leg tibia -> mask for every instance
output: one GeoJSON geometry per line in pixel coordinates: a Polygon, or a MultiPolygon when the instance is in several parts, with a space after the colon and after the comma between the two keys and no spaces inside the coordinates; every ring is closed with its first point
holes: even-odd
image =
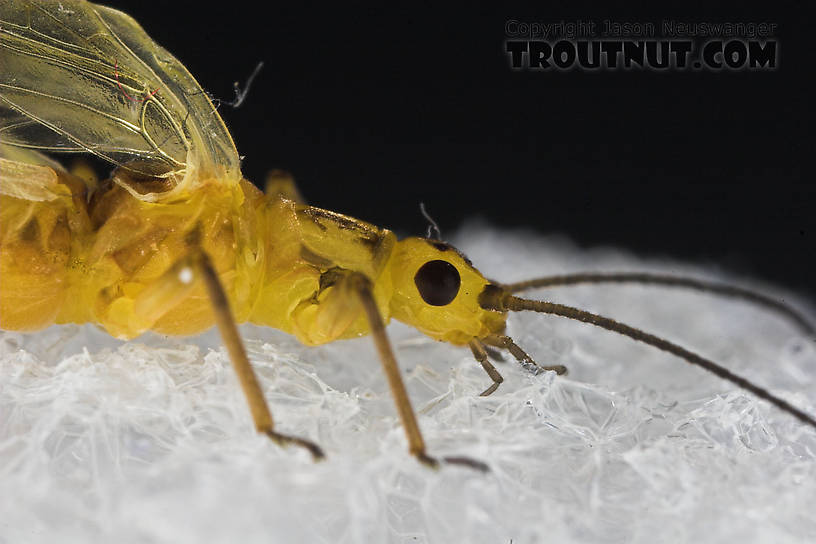
{"type": "Polygon", "coordinates": [[[254,371],[249,361],[232,314],[226,293],[210,260],[206,253],[199,249],[194,249],[191,255],[181,260],[172,267],[158,280],[154,286],[142,293],[134,304],[142,310],[154,314],[159,313],[163,298],[170,301],[183,299],[198,282],[203,283],[212,306],[216,323],[223,340],[247,401],[257,431],[265,434],[280,445],[295,445],[306,448],[316,460],[323,457],[322,450],[315,444],[307,440],[278,433],[274,429],[273,419],[254,371]]]}

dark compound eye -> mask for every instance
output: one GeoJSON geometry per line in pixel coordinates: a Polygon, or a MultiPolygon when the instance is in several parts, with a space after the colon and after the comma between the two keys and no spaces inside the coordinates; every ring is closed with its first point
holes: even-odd
{"type": "Polygon", "coordinates": [[[458,293],[461,280],[458,270],[449,262],[442,260],[434,260],[426,263],[417,271],[414,280],[420,294],[424,301],[430,305],[437,306],[444,306],[453,301],[458,293]]]}

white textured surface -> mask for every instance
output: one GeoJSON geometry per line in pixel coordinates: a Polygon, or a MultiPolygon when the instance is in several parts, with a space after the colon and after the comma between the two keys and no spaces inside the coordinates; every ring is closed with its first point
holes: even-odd
{"type": "MultiPolygon", "coordinates": [[[[0,542],[481,542],[494,544],[548,542],[811,542],[816,541],[816,431],[728,384],[661,352],[589,326],[552,317],[522,314],[509,318],[509,334],[541,363],[568,365],[570,377],[530,376],[511,361],[498,365],[506,381],[489,399],[477,396],[490,382],[468,351],[425,340],[406,326],[389,327],[431,454],[465,454],[489,462],[492,472],[486,475],[455,467],[431,471],[410,459],[370,338],[306,349],[283,333],[244,325],[242,331],[281,430],[315,439],[327,452],[328,460],[314,465],[304,451],[280,449],[254,433],[236,380],[214,331],[194,338],[164,338],[151,335],[123,344],[90,327],[55,327],[34,335],[0,333],[0,542]]],[[[530,295],[583,307],[660,334],[728,366],[812,413],[816,402],[816,352],[814,344],[781,319],[747,305],[683,291],[621,286],[564,288],[530,295]]],[[[561,239],[490,230],[475,224],[453,240],[487,276],[503,281],[581,270],[656,270],[726,279],[713,272],[674,263],[643,261],[614,250],[580,250],[561,239]]]]}

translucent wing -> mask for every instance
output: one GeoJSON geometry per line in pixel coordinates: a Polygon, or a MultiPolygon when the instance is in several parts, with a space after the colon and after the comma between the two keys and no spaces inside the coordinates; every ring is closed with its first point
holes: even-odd
{"type": "Polygon", "coordinates": [[[57,172],[62,169],[60,165],[33,150],[25,149],[17,149],[0,144],[0,194],[30,201],[47,201],[54,200],[62,196],[70,196],[70,191],[66,185],[59,183],[57,172]]]}
{"type": "MultiPolygon", "coordinates": [[[[138,173],[152,176],[158,174],[172,178],[175,188],[170,192],[175,195],[208,182],[235,183],[240,179],[239,159],[232,138],[208,97],[185,67],[169,53],[150,39],[138,23],[129,16],[113,9],[78,0],[1,0],[0,5],[0,142],[7,145],[55,152],[89,152],[138,173]]],[[[137,197],[153,200],[168,195],[140,194],[130,189],[137,197]]]]}

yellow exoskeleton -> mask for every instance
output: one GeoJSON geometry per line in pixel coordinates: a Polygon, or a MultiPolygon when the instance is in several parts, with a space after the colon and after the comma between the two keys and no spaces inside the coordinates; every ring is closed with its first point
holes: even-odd
{"type": "MultiPolygon", "coordinates": [[[[748,299],[785,314],[813,332],[796,312],[773,299],[746,290],[684,278],[637,274],[594,274],[541,278],[508,286],[487,280],[455,247],[429,237],[398,240],[392,232],[350,217],[310,206],[299,199],[290,178],[274,172],[264,194],[241,176],[239,157],[231,137],[210,99],[180,62],[150,39],[137,23],[125,13],[79,0],[4,0],[0,6],[0,328],[33,331],[54,323],[96,323],[118,338],[131,338],[149,330],[172,335],[194,334],[217,323],[244,389],[257,429],[279,443],[302,445],[319,458],[323,452],[309,440],[278,434],[234,324],[249,322],[285,330],[310,346],[372,333],[414,456],[432,466],[437,461],[428,455],[383,326],[393,317],[435,339],[470,348],[493,382],[483,394],[491,394],[503,380],[488,359],[489,346],[507,350],[528,368],[565,372],[562,366],[540,367],[503,332],[508,311],[531,310],[559,315],[607,328],[677,355],[751,391],[816,428],[815,418],[712,362],[674,344],[609,319],[563,305],[519,298],[511,294],[522,289],[587,282],[636,282],[693,288],[748,299]],[[109,179],[97,184],[64,169],[40,151],[92,153],[118,166],[109,179]]],[[[459,456],[446,460],[481,468],[484,464],[459,456]]]]}

